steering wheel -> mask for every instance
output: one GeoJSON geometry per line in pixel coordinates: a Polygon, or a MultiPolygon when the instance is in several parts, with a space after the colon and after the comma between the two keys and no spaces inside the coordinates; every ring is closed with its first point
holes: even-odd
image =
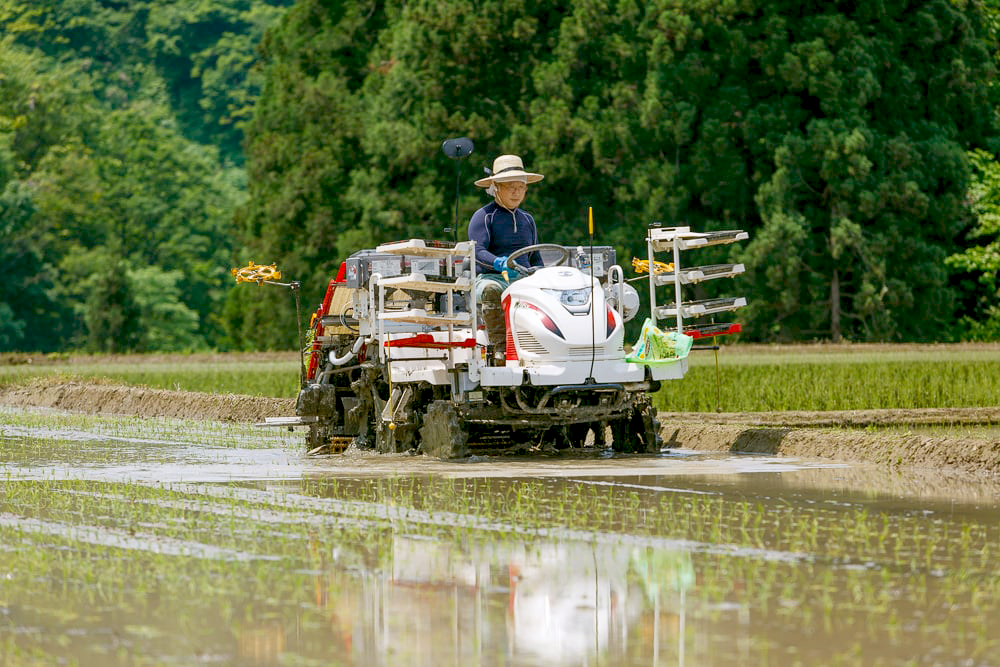
{"type": "Polygon", "coordinates": [[[535,252],[546,251],[557,251],[562,254],[549,266],[566,266],[571,256],[571,251],[567,248],[561,245],[550,243],[542,243],[527,246],[519,249],[513,252],[508,256],[506,264],[508,269],[527,275],[531,275],[542,267],[515,265],[514,260],[522,256],[535,252]]]}

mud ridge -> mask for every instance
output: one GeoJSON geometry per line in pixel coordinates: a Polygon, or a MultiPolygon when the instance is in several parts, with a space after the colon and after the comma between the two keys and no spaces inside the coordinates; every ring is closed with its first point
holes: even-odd
{"type": "Polygon", "coordinates": [[[93,414],[122,416],[165,417],[226,422],[258,422],[267,417],[294,415],[295,400],[291,399],[228,394],[217,394],[140,388],[118,385],[93,384],[72,382],[59,384],[41,383],[29,386],[11,386],[0,388],[0,403],[15,407],[41,407],[93,414]]]}
{"type": "Polygon", "coordinates": [[[695,422],[709,424],[737,424],[759,426],[863,428],[883,426],[956,425],[980,426],[1000,424],[1000,407],[983,407],[979,408],[940,408],[828,411],[792,411],[757,413],[690,413],[660,412],[661,421],[695,422]]]}
{"type": "Polygon", "coordinates": [[[844,461],[863,462],[894,466],[943,469],[994,475],[1000,474],[1000,440],[993,438],[970,438],[936,437],[911,433],[876,432],[849,428],[837,429],[804,427],[698,423],[693,421],[669,421],[661,421],[664,441],[669,446],[700,450],[763,453],[804,458],[821,458],[844,461]]]}
{"type": "MultiPolygon", "coordinates": [[[[875,463],[884,465],[944,469],[993,475],[1000,474],[1000,437],[969,438],[939,437],[903,432],[872,431],[871,427],[941,424],[1000,425],[1000,408],[947,408],[922,410],[881,410],[830,412],[659,414],[664,441],[668,446],[710,451],[754,452],[799,457],[875,463]]],[[[167,417],[228,422],[261,422],[266,418],[294,415],[294,399],[215,394],[138,388],[111,384],[65,383],[41,383],[33,385],[0,387],[0,404],[16,407],[42,407],[90,414],[167,417]]]]}

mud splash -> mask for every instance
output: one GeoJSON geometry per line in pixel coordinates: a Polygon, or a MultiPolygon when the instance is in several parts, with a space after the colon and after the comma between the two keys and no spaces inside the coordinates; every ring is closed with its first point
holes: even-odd
{"type": "MultiPolygon", "coordinates": [[[[753,452],[801,458],[813,458],[872,463],[895,467],[944,468],[962,472],[994,475],[1000,473],[1000,439],[995,435],[1000,419],[1000,407],[914,410],[872,410],[868,411],[692,414],[660,413],[663,439],[670,447],[709,451],[753,452]],[[993,426],[980,434],[961,437],[936,436],[899,429],[924,425],[967,425],[971,427],[993,426]]],[[[48,382],[0,388],[0,403],[16,407],[44,407],[92,414],[182,418],[236,423],[261,422],[267,417],[294,415],[294,400],[229,394],[223,395],[148,389],[107,384],[48,382]]]]}

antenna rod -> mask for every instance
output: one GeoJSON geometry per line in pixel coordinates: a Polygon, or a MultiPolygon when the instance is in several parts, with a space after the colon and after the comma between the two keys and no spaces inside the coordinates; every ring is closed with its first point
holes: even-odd
{"type": "Polygon", "coordinates": [[[588,205],[589,262],[590,273],[591,295],[591,335],[592,339],[591,350],[591,358],[590,371],[587,382],[596,382],[593,376],[593,371],[596,355],[596,291],[593,287],[594,275],[594,255],[593,250],[594,232],[593,207],[588,205]]]}

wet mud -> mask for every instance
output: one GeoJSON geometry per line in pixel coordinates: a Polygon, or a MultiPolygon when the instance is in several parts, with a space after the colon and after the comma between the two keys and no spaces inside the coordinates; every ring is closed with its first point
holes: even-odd
{"type": "Polygon", "coordinates": [[[169,417],[237,423],[246,422],[261,422],[267,417],[294,416],[295,399],[260,397],[232,394],[210,394],[194,392],[148,389],[113,384],[65,383],[40,380],[26,386],[12,386],[0,388],[0,404],[16,407],[39,407],[102,415],[131,415],[143,417],[169,417]]]}
{"type": "MultiPolygon", "coordinates": [[[[725,452],[746,452],[869,463],[893,467],[903,466],[992,475],[1000,474],[1000,407],[986,408],[952,408],[917,410],[875,410],[834,412],[704,413],[695,414],[659,413],[664,442],[671,448],[725,452]],[[926,431],[925,427],[966,426],[958,435],[942,435],[926,431]]],[[[19,407],[45,407],[91,414],[172,417],[239,423],[262,422],[266,417],[293,416],[295,400],[272,398],[145,389],[115,385],[47,382],[26,386],[13,386],[0,389],[0,404],[19,407]]]]}
{"type": "Polygon", "coordinates": [[[865,462],[893,467],[913,467],[957,471],[972,474],[1000,475],[1000,438],[988,435],[981,437],[937,437],[911,432],[901,433],[849,428],[808,428],[789,426],[761,426],[705,424],[690,421],[672,422],[668,419],[663,420],[663,437],[668,446],[676,446],[699,450],[764,453],[785,456],[812,457],[845,461],[865,462]]]}

